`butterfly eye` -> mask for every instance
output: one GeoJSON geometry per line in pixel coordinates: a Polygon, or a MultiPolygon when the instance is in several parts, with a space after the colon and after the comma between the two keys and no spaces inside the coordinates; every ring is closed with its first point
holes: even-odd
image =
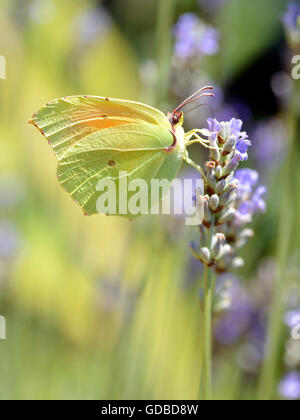
{"type": "Polygon", "coordinates": [[[114,167],[116,164],[114,160],[110,160],[108,163],[108,164],[110,167],[114,167]]]}

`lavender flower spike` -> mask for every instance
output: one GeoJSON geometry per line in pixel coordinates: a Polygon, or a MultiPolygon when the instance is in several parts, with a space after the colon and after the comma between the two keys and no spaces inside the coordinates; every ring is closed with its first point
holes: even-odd
{"type": "MultiPolygon", "coordinates": [[[[234,118],[229,121],[220,122],[215,119],[208,119],[209,137],[210,145],[218,150],[210,150],[210,161],[206,162],[205,204],[205,215],[203,225],[207,230],[214,229],[213,233],[225,239],[218,243],[218,252],[214,249],[215,241],[210,249],[205,248],[205,252],[210,252],[210,258],[199,258],[205,265],[209,260],[209,266],[213,266],[217,272],[225,272],[237,267],[237,260],[241,266],[242,262],[238,257],[237,252],[240,247],[244,246],[248,239],[253,236],[253,231],[245,225],[251,223],[255,213],[265,211],[266,205],[263,196],[266,192],[266,187],[258,186],[259,174],[255,171],[248,168],[237,170],[240,163],[248,158],[248,149],[251,143],[248,139],[247,133],[242,131],[243,121],[234,118]]],[[[203,200],[203,197],[197,197],[197,201],[203,200]]]]}

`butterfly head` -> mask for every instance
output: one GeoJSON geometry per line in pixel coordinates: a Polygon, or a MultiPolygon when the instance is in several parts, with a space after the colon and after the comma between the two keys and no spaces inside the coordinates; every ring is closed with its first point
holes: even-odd
{"type": "Polygon", "coordinates": [[[206,92],[213,90],[213,86],[205,86],[186,99],[176,108],[175,108],[173,112],[168,114],[168,118],[173,128],[175,126],[178,124],[182,125],[183,123],[183,114],[182,109],[186,106],[199,99],[203,97],[207,97],[208,96],[213,98],[214,94],[210,92],[206,92]]]}
{"type": "Polygon", "coordinates": [[[182,126],[183,124],[183,113],[182,111],[178,111],[174,110],[173,112],[168,114],[168,117],[170,122],[172,126],[173,127],[179,124],[182,126]]]}

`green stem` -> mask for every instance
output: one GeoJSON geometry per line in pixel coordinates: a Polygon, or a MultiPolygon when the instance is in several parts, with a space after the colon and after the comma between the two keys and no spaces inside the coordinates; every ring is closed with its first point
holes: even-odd
{"type": "Polygon", "coordinates": [[[212,268],[206,267],[205,271],[204,298],[204,305],[203,328],[203,367],[203,400],[212,400],[212,338],[212,268]]]}
{"type": "MultiPolygon", "coordinates": [[[[214,273],[212,267],[204,266],[204,295],[202,333],[202,387],[201,385],[203,400],[208,401],[212,400],[212,330],[212,306],[214,290],[214,273]]],[[[212,223],[209,232],[207,247],[211,250],[212,239],[214,231],[214,223],[212,223]]]]}
{"type": "Polygon", "coordinates": [[[273,291],[272,303],[271,307],[266,350],[266,360],[263,367],[259,390],[259,399],[264,400],[268,400],[272,399],[278,370],[278,365],[280,354],[280,346],[283,330],[284,296],[287,285],[285,276],[290,252],[292,234],[293,234],[294,209],[292,205],[288,204],[293,194],[294,164],[295,157],[297,153],[295,141],[296,137],[297,118],[295,110],[297,105],[297,93],[295,88],[295,92],[290,104],[290,108],[288,114],[289,143],[287,157],[281,173],[283,187],[280,198],[281,202],[279,214],[279,221],[277,250],[276,254],[278,264],[273,291]]]}
{"type": "Polygon", "coordinates": [[[157,105],[161,105],[166,99],[168,91],[168,83],[171,59],[172,47],[172,26],[174,19],[176,3],[176,0],[159,0],[158,3],[157,30],[156,40],[157,58],[157,69],[158,75],[156,92],[156,101],[157,105]]]}

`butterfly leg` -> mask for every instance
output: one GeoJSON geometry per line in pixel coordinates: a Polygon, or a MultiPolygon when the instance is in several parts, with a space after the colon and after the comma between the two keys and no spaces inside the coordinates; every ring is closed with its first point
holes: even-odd
{"type": "Polygon", "coordinates": [[[200,165],[198,165],[191,159],[190,158],[188,154],[187,150],[185,150],[185,155],[184,153],[183,159],[191,166],[197,170],[201,174],[204,179],[206,179],[205,173],[204,172],[200,165]]]}
{"type": "Polygon", "coordinates": [[[209,146],[208,143],[210,143],[210,141],[206,139],[204,139],[198,134],[200,130],[195,129],[185,134],[185,143],[186,147],[196,143],[200,143],[203,146],[208,149],[216,150],[217,148],[213,146],[209,146]]]}

